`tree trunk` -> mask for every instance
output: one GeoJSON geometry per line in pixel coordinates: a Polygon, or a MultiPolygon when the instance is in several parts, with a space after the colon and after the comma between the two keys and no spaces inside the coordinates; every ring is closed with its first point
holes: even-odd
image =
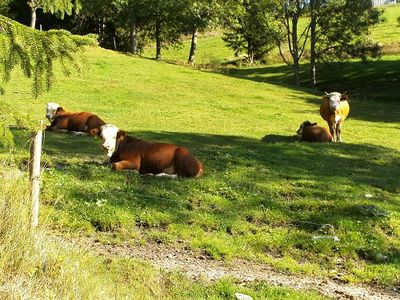
{"type": "Polygon", "coordinates": [[[136,19],[134,16],[132,19],[130,30],[130,49],[131,53],[136,54],[138,53],[137,48],[137,32],[136,23],[136,19]]]}
{"type": "Polygon", "coordinates": [[[195,57],[197,45],[198,32],[196,27],[195,27],[192,32],[192,38],[190,52],[188,62],[189,65],[194,65],[195,63],[195,57]]]}
{"type": "Polygon", "coordinates": [[[37,7],[31,7],[31,22],[30,26],[31,28],[35,28],[36,26],[36,20],[37,18],[36,13],[37,7]]]}
{"type": "Polygon", "coordinates": [[[316,34],[317,14],[315,4],[315,0],[311,0],[313,1],[310,1],[311,12],[310,31],[310,76],[311,88],[316,89],[317,82],[316,71],[316,34]]]}
{"type": "Polygon", "coordinates": [[[297,33],[298,27],[298,17],[296,14],[292,19],[292,42],[293,48],[292,52],[293,60],[293,68],[296,86],[300,86],[299,63],[300,58],[299,55],[299,50],[298,31],[297,33]]]}
{"type": "Polygon", "coordinates": [[[162,59],[161,52],[161,44],[160,33],[160,29],[161,25],[159,20],[157,18],[155,30],[156,48],[156,60],[160,60],[162,59]]]}
{"type": "Polygon", "coordinates": [[[254,64],[254,49],[252,40],[248,40],[248,58],[251,65],[254,64]]]}

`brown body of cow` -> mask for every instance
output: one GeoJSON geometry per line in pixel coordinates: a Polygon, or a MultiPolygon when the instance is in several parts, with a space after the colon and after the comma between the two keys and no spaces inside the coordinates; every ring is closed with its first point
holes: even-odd
{"type": "Polygon", "coordinates": [[[202,175],[204,171],[203,164],[196,158],[195,158],[187,148],[176,146],[178,145],[163,143],[155,143],[146,141],[129,136],[123,131],[118,131],[116,138],[116,148],[110,159],[113,170],[120,170],[129,169],[136,170],[141,174],[151,174],[155,175],[164,173],[170,175],[175,175],[179,177],[198,177],[202,175]]]}
{"type": "Polygon", "coordinates": [[[300,141],[317,142],[329,142],[333,140],[333,138],[328,129],[321,126],[318,126],[317,123],[312,123],[308,121],[306,121],[302,123],[297,131],[297,133],[298,137],[299,135],[300,141]]]}
{"type": "Polygon", "coordinates": [[[323,119],[327,122],[332,136],[334,141],[342,142],[341,134],[341,130],[342,126],[350,111],[350,108],[347,95],[336,92],[328,93],[323,97],[323,102],[320,107],[320,114],[323,119]]]}
{"type": "Polygon", "coordinates": [[[105,125],[105,122],[96,115],[92,113],[88,112],[69,112],[65,111],[62,107],[58,107],[52,121],[50,126],[47,126],[46,130],[55,130],[53,131],[62,130],[67,130],[73,132],[79,132],[88,133],[92,135],[96,135],[101,126],[105,125]]]}

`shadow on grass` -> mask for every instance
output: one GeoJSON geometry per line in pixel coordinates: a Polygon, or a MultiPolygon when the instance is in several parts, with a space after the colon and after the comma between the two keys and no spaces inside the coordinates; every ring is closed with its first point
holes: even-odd
{"type": "Polygon", "coordinates": [[[344,247],[360,249],[372,257],[374,243],[368,244],[371,240],[380,242],[390,228],[388,215],[400,212],[398,201],[400,170],[400,153],[392,149],[367,144],[303,143],[293,142],[292,136],[267,135],[261,140],[244,137],[191,133],[139,131],[128,133],[147,140],[173,143],[188,147],[205,165],[205,176],[198,179],[173,179],[139,175],[133,172],[116,172],[96,161],[103,161],[105,157],[101,150],[99,141],[90,137],[73,136],[66,134],[47,134],[44,151],[52,162],[53,169],[46,176],[50,183],[45,186],[44,198],[51,194],[59,174],[68,187],[64,189],[66,202],[57,204],[64,210],[90,223],[98,231],[116,230],[124,224],[124,216],[129,212],[129,220],[138,226],[147,229],[168,230],[169,226],[180,226],[195,227],[209,233],[221,230],[226,235],[252,235],[256,232],[279,227],[295,227],[303,233],[287,239],[288,246],[276,245],[283,248],[298,244],[305,249],[314,245],[303,235],[318,235],[322,224],[330,223],[337,231],[344,226],[343,234],[362,234],[364,238],[357,244],[344,247]],[[374,194],[372,198],[365,197],[368,192],[374,194]]]}
{"type": "MultiPolygon", "coordinates": [[[[333,143],[298,143],[296,136],[267,135],[260,140],[241,136],[232,136],[192,133],[139,131],[127,133],[133,136],[152,141],[173,143],[187,147],[206,164],[208,174],[217,175],[218,172],[241,167],[255,167],[260,166],[267,167],[286,178],[297,179],[306,178],[316,180],[328,180],[337,179],[342,182],[370,185],[385,190],[394,191],[399,189],[400,167],[400,157],[398,152],[388,148],[373,145],[363,144],[333,143]]],[[[76,136],[71,134],[46,132],[43,149],[44,153],[52,157],[56,161],[71,158],[77,159],[96,158],[94,165],[98,164],[97,159],[103,161],[107,159],[102,150],[100,140],[89,136],[76,136]]],[[[15,140],[18,148],[24,146],[29,135],[23,131],[14,130],[15,140]]]]}
{"type": "MultiPolygon", "coordinates": [[[[371,61],[366,63],[358,62],[334,63],[319,66],[318,73],[318,94],[322,96],[325,92],[338,91],[342,92],[347,91],[350,97],[351,112],[349,117],[371,121],[379,121],[396,123],[400,122],[400,60],[385,60],[371,61]]],[[[292,69],[289,66],[283,65],[271,66],[237,69],[218,69],[220,73],[225,75],[258,82],[265,82],[298,90],[294,85],[292,69]]],[[[304,79],[301,83],[301,87],[309,87],[310,83],[307,79],[309,75],[309,65],[305,64],[301,66],[300,76],[304,79]]],[[[310,102],[318,105],[322,102],[310,98],[310,102]]],[[[309,89],[308,92],[314,93],[316,92],[309,89]]]]}
{"type": "Polygon", "coordinates": [[[298,141],[299,140],[297,136],[296,135],[290,136],[280,135],[272,134],[268,134],[262,138],[262,141],[268,143],[293,143],[298,141]]]}

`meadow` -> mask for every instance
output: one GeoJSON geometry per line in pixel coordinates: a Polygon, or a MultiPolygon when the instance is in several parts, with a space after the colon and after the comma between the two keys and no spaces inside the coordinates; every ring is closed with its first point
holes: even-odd
{"type": "MultiPolygon", "coordinates": [[[[400,142],[399,55],[385,56],[380,60],[364,64],[355,61],[329,66],[321,71],[320,91],[292,87],[290,69],[282,65],[275,65],[236,69],[219,68],[214,72],[118,53],[98,48],[89,48],[86,53],[89,69],[79,75],[64,77],[59,71],[53,90],[32,100],[30,82],[17,71],[13,73],[14,80],[5,85],[7,94],[2,98],[20,112],[36,120],[44,120],[46,102],[56,102],[71,111],[90,111],[135,136],[149,140],[175,143],[189,148],[205,164],[205,175],[198,179],[172,179],[138,175],[133,172],[112,172],[101,147],[100,140],[92,137],[46,132],[44,141],[40,224],[47,236],[55,233],[69,240],[91,238],[106,244],[118,244],[125,242],[136,244],[156,243],[189,249],[210,259],[231,262],[238,258],[267,264],[284,273],[335,279],[342,282],[363,283],[378,286],[394,287],[400,284],[400,142]],[[306,119],[326,126],[318,113],[324,89],[349,90],[351,111],[342,133],[344,143],[313,144],[299,143],[294,135],[300,124],[306,119]]],[[[110,261],[61,247],[47,258],[55,267],[44,273],[42,258],[21,264],[32,249],[21,247],[14,259],[0,258],[0,266],[9,268],[11,275],[21,269],[29,278],[39,278],[44,287],[51,278],[50,290],[59,288],[64,298],[75,297],[73,286],[81,286],[83,295],[114,295],[114,285],[119,284],[121,298],[139,292],[143,299],[231,299],[234,291],[240,290],[260,299],[321,299],[318,295],[271,287],[261,282],[242,287],[230,278],[214,283],[193,282],[177,274],[162,273],[141,262],[121,258],[110,261]],[[80,264],[80,277],[76,275],[73,259],[80,264]],[[60,274],[69,274],[68,284],[59,279],[60,274]],[[88,275],[93,270],[102,275],[96,279],[88,275]],[[105,290],[91,288],[97,286],[110,286],[105,290]]],[[[13,129],[15,149],[0,148],[0,158],[5,175],[10,168],[27,171],[29,133],[21,129],[13,129]]],[[[9,199],[26,198],[26,190],[21,197],[12,193],[24,185],[19,181],[9,187],[5,176],[1,176],[3,207],[10,207],[9,199]]],[[[30,247],[29,228],[6,232],[4,224],[18,223],[18,215],[13,220],[4,216],[0,228],[0,239],[4,241],[26,231],[25,247],[30,247]]],[[[217,37],[207,37],[214,48],[217,37]]],[[[227,55],[224,49],[219,49],[220,57],[227,55]]]]}

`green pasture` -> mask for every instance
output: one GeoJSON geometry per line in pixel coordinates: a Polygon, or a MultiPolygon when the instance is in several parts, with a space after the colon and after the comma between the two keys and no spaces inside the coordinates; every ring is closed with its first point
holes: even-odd
{"type": "MultiPolygon", "coordinates": [[[[199,40],[196,51],[196,64],[205,67],[210,68],[219,66],[220,64],[234,59],[234,52],[228,47],[227,47],[222,39],[222,31],[216,30],[215,32],[204,34],[200,34],[198,40],[199,40]]],[[[190,37],[186,37],[181,45],[169,47],[168,49],[163,49],[162,54],[163,60],[181,64],[186,64],[189,56],[191,41],[190,37]]],[[[155,47],[147,47],[143,54],[144,57],[151,58],[155,57],[155,47]]]]}
{"type": "MultiPolygon", "coordinates": [[[[351,113],[343,128],[344,143],[313,144],[297,142],[293,135],[302,121],[309,120],[325,125],[319,114],[322,93],[296,89],[286,84],[270,84],[243,74],[211,73],[99,49],[89,49],[87,54],[90,70],[79,76],[59,77],[52,91],[35,100],[31,99],[29,82],[16,72],[13,81],[6,85],[7,93],[4,97],[13,107],[39,120],[44,118],[45,104],[50,101],[57,102],[70,111],[91,111],[131,134],[144,139],[175,143],[188,147],[205,165],[205,176],[198,179],[173,179],[144,176],[131,172],[113,172],[107,163],[98,139],[46,131],[44,144],[41,222],[64,234],[93,236],[107,243],[118,243],[123,240],[139,243],[153,242],[180,245],[202,253],[214,259],[229,261],[236,257],[267,263],[284,272],[333,277],[344,281],[363,282],[393,286],[399,284],[400,242],[400,179],[400,107],[398,101],[379,101],[375,98],[350,96],[351,113]]],[[[28,156],[26,132],[15,129],[15,162],[24,170],[28,156]]],[[[11,156],[4,149],[3,162],[11,156]]],[[[350,86],[355,79],[355,75],[346,81],[350,86]]]]}
{"type": "Polygon", "coordinates": [[[378,24],[371,28],[371,35],[372,39],[380,42],[385,45],[390,44],[394,42],[400,43],[400,26],[397,20],[400,16],[400,5],[398,4],[396,5],[386,6],[384,9],[384,13],[383,15],[384,21],[378,24]]]}

